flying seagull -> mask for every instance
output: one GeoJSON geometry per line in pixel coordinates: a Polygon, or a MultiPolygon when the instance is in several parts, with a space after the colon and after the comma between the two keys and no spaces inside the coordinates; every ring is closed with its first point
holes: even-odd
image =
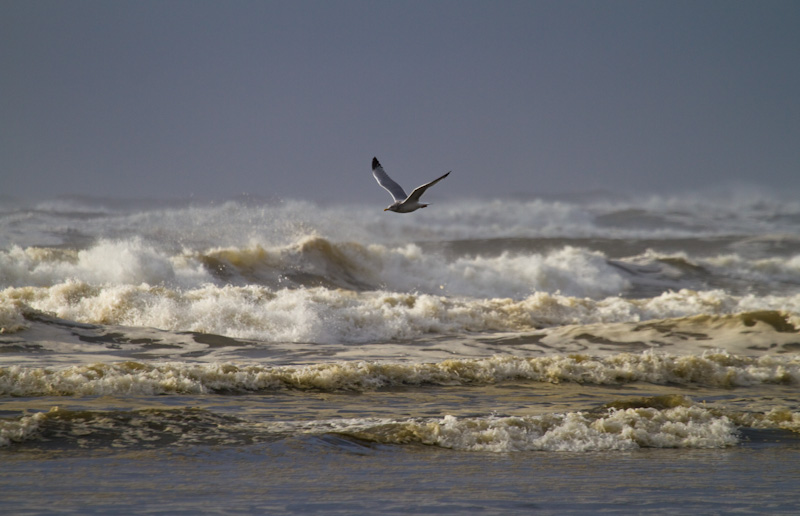
{"type": "Polygon", "coordinates": [[[450,171],[438,178],[428,183],[422,185],[414,189],[408,196],[401,186],[391,179],[385,171],[375,156],[372,162],[372,171],[374,176],[378,183],[392,195],[395,202],[383,210],[401,213],[408,213],[429,205],[418,201],[422,195],[429,188],[449,175],[450,171]]]}

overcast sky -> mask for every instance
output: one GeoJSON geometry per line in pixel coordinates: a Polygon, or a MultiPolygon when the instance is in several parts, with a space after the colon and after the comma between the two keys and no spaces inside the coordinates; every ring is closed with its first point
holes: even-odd
{"type": "Polygon", "coordinates": [[[386,205],[390,199],[371,178],[370,160],[377,155],[390,175],[409,189],[452,169],[454,173],[425,197],[556,193],[595,190],[656,193],[693,191],[733,185],[800,190],[800,2],[795,0],[585,1],[226,1],[0,0],[0,196],[45,197],[67,194],[125,197],[171,197],[227,198],[246,193],[265,197],[358,200],[386,205]]]}

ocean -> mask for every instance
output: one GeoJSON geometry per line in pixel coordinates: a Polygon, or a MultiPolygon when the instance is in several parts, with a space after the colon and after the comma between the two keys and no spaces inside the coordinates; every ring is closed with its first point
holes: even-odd
{"type": "Polygon", "coordinates": [[[437,202],[410,215],[383,212],[382,196],[373,204],[344,205],[244,197],[226,202],[106,199],[70,197],[41,201],[0,200],[0,505],[7,514],[598,514],[798,514],[800,497],[800,201],[761,193],[672,196],[583,195],[437,202]]]}

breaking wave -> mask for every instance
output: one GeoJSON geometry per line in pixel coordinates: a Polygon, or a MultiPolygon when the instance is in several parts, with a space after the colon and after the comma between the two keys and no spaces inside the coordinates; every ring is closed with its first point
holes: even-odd
{"type": "MultiPolygon", "coordinates": [[[[69,280],[49,287],[13,287],[0,291],[0,326],[5,333],[24,330],[39,312],[79,323],[147,327],[171,331],[190,331],[270,342],[382,342],[434,334],[496,331],[503,332],[525,332],[557,326],[625,323],[704,316],[722,317],[727,319],[693,319],[682,322],[676,331],[701,333],[710,338],[721,337],[721,331],[753,333],[751,320],[760,321],[773,329],[782,324],[786,334],[794,333],[800,322],[800,296],[737,296],[719,290],[707,291],[680,290],[642,299],[613,296],[596,299],[539,292],[520,298],[474,298],[415,292],[369,291],[315,287],[300,289],[207,284],[189,289],[144,284],[132,285],[98,285],[76,280],[69,280]]],[[[640,332],[633,332],[632,338],[644,338],[640,332]]],[[[670,328],[678,323],[662,323],[670,328]]],[[[664,333],[650,337],[665,338],[664,333]]]]}
{"type": "Polygon", "coordinates": [[[579,412],[538,416],[463,418],[448,416],[440,419],[413,421],[382,425],[362,430],[344,430],[346,434],[370,441],[392,444],[418,443],[459,450],[498,452],[541,451],[564,451],[573,452],[627,450],[642,448],[719,448],[733,445],[738,442],[736,427],[726,416],[714,416],[710,411],[695,407],[677,407],[664,410],[648,408],[620,410],[613,410],[601,417],[579,412]]]}
{"type": "Polygon", "coordinates": [[[66,448],[121,448],[146,449],[206,445],[245,445],[278,441],[290,437],[329,438],[337,436],[367,444],[396,445],[425,445],[472,452],[519,452],[542,451],[569,452],[624,451],[642,448],[720,448],[739,444],[741,424],[766,429],[797,431],[800,414],[723,412],[693,404],[688,398],[673,396],[665,405],[662,400],[628,408],[608,408],[585,412],[570,412],[523,416],[452,416],[401,419],[377,418],[261,422],[218,414],[202,409],[147,409],[131,411],[71,411],[55,407],[49,411],[10,419],[0,419],[0,447],[20,445],[66,448]]]}
{"type": "Polygon", "coordinates": [[[102,241],[85,250],[15,247],[0,253],[0,284],[7,286],[48,286],[69,281],[77,281],[93,285],[161,285],[180,288],[196,288],[206,284],[239,286],[252,284],[274,288],[302,288],[319,286],[357,290],[386,289],[401,292],[423,292],[478,297],[521,297],[537,291],[560,292],[569,295],[594,297],[619,294],[625,290],[628,281],[600,253],[578,248],[568,247],[543,254],[521,255],[506,253],[492,257],[477,255],[449,260],[439,253],[425,252],[415,243],[393,248],[378,244],[336,243],[317,236],[309,236],[287,246],[269,248],[258,244],[242,248],[218,248],[202,252],[192,251],[170,254],[137,238],[124,241],[102,241]]]}

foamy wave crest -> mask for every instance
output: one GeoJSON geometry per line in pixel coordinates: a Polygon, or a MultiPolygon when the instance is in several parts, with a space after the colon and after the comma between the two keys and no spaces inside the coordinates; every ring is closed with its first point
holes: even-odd
{"type": "Polygon", "coordinates": [[[747,258],[738,254],[723,254],[706,257],[691,257],[685,252],[665,254],[649,251],[624,260],[613,260],[611,263],[630,274],[629,278],[633,285],[648,293],[655,291],[677,290],[683,287],[706,289],[721,286],[730,291],[779,293],[777,292],[796,292],[800,281],[800,255],[764,258],[747,258]]]}
{"type": "Polygon", "coordinates": [[[25,309],[24,304],[17,300],[0,295],[0,334],[7,333],[12,333],[23,330],[29,327],[24,317],[25,309]]]}
{"type": "Polygon", "coordinates": [[[389,423],[369,428],[342,429],[341,433],[369,441],[391,444],[417,443],[458,450],[498,452],[542,451],[566,451],[573,452],[627,450],[642,448],[718,448],[735,445],[738,441],[736,426],[726,416],[716,416],[710,411],[697,407],[676,407],[663,410],[644,408],[620,410],[611,409],[602,417],[581,412],[535,416],[497,417],[478,418],[446,416],[440,419],[428,419],[389,423]]]}
{"type": "Polygon", "coordinates": [[[589,297],[600,297],[619,294],[627,288],[628,283],[616,269],[609,265],[602,254],[572,247],[568,247],[546,254],[518,255],[504,253],[496,257],[464,257],[448,262],[439,255],[422,253],[418,247],[411,245],[391,252],[383,258],[385,268],[381,275],[390,289],[403,291],[408,289],[409,283],[417,290],[432,294],[437,289],[452,295],[491,298],[521,298],[536,292],[557,292],[568,296],[589,297]]]}
{"type": "Polygon", "coordinates": [[[724,255],[705,260],[709,267],[719,275],[732,275],[752,283],[761,283],[769,285],[777,283],[785,283],[795,288],[800,284],[800,254],[786,258],[767,258],[752,260],[748,260],[738,255],[724,255]]]}
{"type": "Polygon", "coordinates": [[[0,369],[0,394],[16,396],[114,395],[127,394],[150,395],[219,392],[244,392],[286,389],[333,391],[364,391],[397,386],[489,384],[511,380],[542,382],[576,382],[584,384],[611,385],[634,382],[648,382],[653,384],[702,385],[727,388],[763,384],[800,384],[800,358],[770,355],[757,358],[730,355],[726,353],[710,353],[698,356],[674,355],[646,352],[642,354],[621,354],[600,358],[578,355],[529,358],[502,356],[480,359],[448,360],[432,363],[335,362],[298,367],[290,366],[271,367],[228,364],[205,364],[128,362],[54,368],[11,366],[0,369]]]}
{"type": "Polygon", "coordinates": [[[88,249],[79,251],[32,247],[24,249],[14,245],[9,251],[0,252],[0,284],[7,286],[48,286],[71,280],[97,285],[166,284],[180,286],[193,286],[212,280],[211,276],[198,264],[188,262],[179,256],[173,258],[138,238],[119,241],[103,240],[88,249]]]}
{"type": "MultiPolygon", "coordinates": [[[[540,292],[518,300],[507,298],[482,299],[379,291],[360,292],[319,287],[315,288],[274,290],[261,286],[218,286],[207,284],[199,288],[185,289],[146,285],[100,286],[78,281],[69,281],[50,287],[8,288],[0,292],[0,316],[7,332],[24,329],[25,310],[35,310],[82,323],[147,327],[171,331],[193,331],[269,342],[366,343],[418,338],[425,335],[491,331],[528,332],[554,326],[624,323],[703,316],[721,317],[738,314],[744,315],[727,320],[700,319],[662,325],[676,331],[653,333],[652,338],[657,340],[677,335],[679,331],[701,333],[708,339],[720,336],[721,331],[735,331],[740,341],[745,331],[758,330],[749,321],[762,322],[789,337],[800,323],[800,296],[738,297],[719,291],[698,292],[687,290],[666,293],[650,299],[628,299],[617,297],[595,300],[540,292]],[[767,311],[775,314],[768,316],[749,316],[745,314],[767,311]]],[[[636,339],[646,338],[637,326],[629,336],[636,339]]],[[[597,329],[607,334],[609,329],[597,329]]]]}
{"type": "Polygon", "coordinates": [[[34,438],[38,433],[42,422],[46,416],[42,413],[38,413],[33,415],[27,416],[12,420],[0,419],[0,447],[8,446],[13,443],[19,443],[34,438]]]}
{"type": "Polygon", "coordinates": [[[774,408],[764,413],[756,412],[733,412],[728,415],[738,426],[765,429],[775,429],[786,430],[800,434],[800,412],[793,412],[785,408],[774,408]]]}

